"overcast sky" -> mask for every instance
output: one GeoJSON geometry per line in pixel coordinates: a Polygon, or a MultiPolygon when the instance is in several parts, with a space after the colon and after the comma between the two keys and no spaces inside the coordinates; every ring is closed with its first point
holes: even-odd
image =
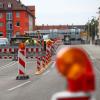
{"type": "Polygon", "coordinates": [[[98,16],[98,14],[96,13],[98,10],[99,5],[100,7],[100,0],[20,0],[26,5],[35,5],[36,7],[36,24],[40,24],[38,25],[44,24],[46,25],[47,24],[51,25],[56,24],[54,25],[70,24],[70,25],[73,24],[85,24],[88,20],[89,18],[89,21],[92,17],[93,16],[98,16]]]}

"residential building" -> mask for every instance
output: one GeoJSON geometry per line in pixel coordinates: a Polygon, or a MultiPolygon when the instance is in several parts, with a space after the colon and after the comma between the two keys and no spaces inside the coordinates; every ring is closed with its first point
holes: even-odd
{"type": "Polygon", "coordinates": [[[22,4],[20,0],[0,0],[0,37],[7,37],[9,39],[12,37],[14,37],[18,35],[24,35],[24,31],[33,31],[33,30],[35,26],[35,6],[26,6],[22,4]]]}

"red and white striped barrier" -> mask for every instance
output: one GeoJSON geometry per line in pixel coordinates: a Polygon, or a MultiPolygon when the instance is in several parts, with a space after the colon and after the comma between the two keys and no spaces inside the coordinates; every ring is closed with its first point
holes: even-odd
{"type": "MultiPolygon", "coordinates": [[[[17,55],[18,51],[18,48],[0,48],[0,59],[15,59],[15,56],[13,55],[17,55]],[[13,54],[12,55],[12,53],[13,53],[13,54]],[[4,55],[3,56],[3,54],[4,54],[4,55]],[[8,55],[7,56],[7,54],[8,54],[8,55]]],[[[42,48],[26,48],[26,52],[29,53],[33,53],[38,55],[41,51],[42,53],[42,48]]],[[[26,56],[26,58],[34,58],[34,56],[29,56],[31,57],[26,56]]],[[[17,57],[16,58],[17,60],[17,57]]]]}
{"type": "Polygon", "coordinates": [[[37,71],[40,71],[41,69],[41,58],[40,57],[36,57],[37,61],[37,71]]]}
{"type": "Polygon", "coordinates": [[[48,64],[51,60],[51,46],[49,44],[46,48],[46,64],[48,64]]]}
{"type": "Polygon", "coordinates": [[[45,61],[45,56],[42,56],[42,66],[44,69],[46,64],[45,61]]]}
{"type": "Polygon", "coordinates": [[[40,48],[26,48],[26,52],[31,52],[32,53],[33,52],[38,53],[42,51],[42,49],[40,48]]]}
{"type": "Polygon", "coordinates": [[[37,61],[37,66],[35,74],[38,75],[42,73],[43,71],[43,67],[41,65],[41,57],[37,56],[39,57],[36,57],[37,61]]]}
{"type": "Polygon", "coordinates": [[[29,77],[30,76],[26,75],[26,49],[19,49],[18,52],[18,76],[16,78],[17,80],[28,79],[29,77]]]}
{"type": "MultiPolygon", "coordinates": [[[[0,53],[3,53],[1,52],[6,53],[11,53],[15,51],[17,49],[15,48],[0,48],[0,53]]],[[[17,50],[18,52],[18,49],[17,50]]]]}

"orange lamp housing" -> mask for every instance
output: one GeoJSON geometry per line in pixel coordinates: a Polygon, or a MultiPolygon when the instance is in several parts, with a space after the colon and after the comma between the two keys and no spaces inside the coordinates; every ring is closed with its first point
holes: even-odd
{"type": "Polygon", "coordinates": [[[20,49],[25,49],[25,44],[24,43],[20,43],[19,46],[20,49]]]}
{"type": "Polygon", "coordinates": [[[80,48],[71,47],[69,48],[65,48],[60,50],[57,55],[56,59],[56,63],[58,71],[65,77],[66,77],[68,85],[68,89],[71,91],[94,91],[95,89],[95,82],[94,73],[91,62],[90,61],[87,55],[84,50],[80,48]]]}

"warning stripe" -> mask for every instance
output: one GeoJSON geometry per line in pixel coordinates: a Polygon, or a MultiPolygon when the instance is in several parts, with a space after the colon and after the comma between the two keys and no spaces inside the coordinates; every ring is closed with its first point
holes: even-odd
{"type": "Polygon", "coordinates": [[[25,63],[20,57],[19,59],[19,64],[21,64],[25,69],[25,63]]]}
{"type": "Polygon", "coordinates": [[[26,74],[21,70],[19,68],[19,74],[21,75],[26,74]]]}
{"type": "Polygon", "coordinates": [[[18,55],[20,59],[21,58],[25,63],[26,61],[26,56],[25,52],[21,52],[21,51],[22,50],[18,51],[18,55]],[[22,55],[22,53],[23,53],[23,54],[22,55]]]}

